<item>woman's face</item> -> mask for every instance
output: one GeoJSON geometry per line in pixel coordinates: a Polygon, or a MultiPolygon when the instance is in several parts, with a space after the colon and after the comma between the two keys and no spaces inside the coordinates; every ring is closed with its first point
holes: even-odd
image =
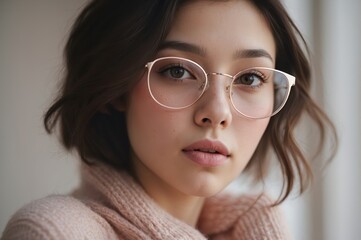
{"type": "MultiPolygon", "coordinates": [[[[209,75],[209,87],[200,99],[194,104],[187,108],[179,110],[172,110],[162,107],[152,99],[147,87],[147,78],[146,73],[139,83],[131,92],[126,110],[128,132],[132,149],[132,159],[137,177],[147,192],[151,195],[181,194],[206,197],[216,194],[223,189],[242,172],[255,150],[269,122],[269,118],[257,120],[248,119],[238,114],[233,108],[226,89],[229,84],[229,79],[223,76],[209,75]]],[[[244,69],[257,66],[273,68],[275,64],[275,42],[268,24],[255,7],[248,1],[229,1],[225,2],[209,1],[192,1],[180,9],[165,41],[183,44],[167,44],[158,53],[155,58],[173,56],[191,59],[199,64],[208,72],[226,73],[232,75],[244,69]]]]}

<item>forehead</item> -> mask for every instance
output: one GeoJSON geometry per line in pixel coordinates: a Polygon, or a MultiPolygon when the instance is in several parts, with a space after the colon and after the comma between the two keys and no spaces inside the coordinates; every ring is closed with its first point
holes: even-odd
{"type": "Polygon", "coordinates": [[[168,41],[177,41],[189,43],[202,47],[206,52],[209,57],[216,56],[219,58],[228,58],[235,53],[234,51],[246,49],[265,49],[274,59],[275,55],[275,42],[270,27],[259,10],[248,1],[191,1],[181,7],[176,15],[169,33],[166,39],[168,41]]]}

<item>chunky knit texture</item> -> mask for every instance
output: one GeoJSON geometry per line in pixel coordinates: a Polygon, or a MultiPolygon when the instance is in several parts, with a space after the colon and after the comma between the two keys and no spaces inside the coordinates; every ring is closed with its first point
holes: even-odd
{"type": "Polygon", "coordinates": [[[2,240],[17,239],[107,239],[125,239],[144,240],[149,239],[186,240],[190,239],[199,240],[207,239],[218,240],[225,239],[250,240],[254,239],[261,240],[289,239],[277,207],[270,208],[271,201],[263,195],[257,197],[243,196],[237,197],[223,194],[207,199],[201,213],[198,224],[196,229],[176,219],[162,209],[149,197],[135,180],[125,172],[119,172],[108,166],[98,164],[90,166],[83,165],[82,178],[82,186],[70,196],[54,195],[32,202],[18,211],[9,222],[2,236],[2,240]]]}

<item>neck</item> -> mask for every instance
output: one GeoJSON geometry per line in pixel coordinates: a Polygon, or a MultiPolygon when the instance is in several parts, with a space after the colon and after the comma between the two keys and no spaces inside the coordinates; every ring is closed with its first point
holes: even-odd
{"type": "Polygon", "coordinates": [[[163,209],[171,215],[176,218],[184,222],[193,227],[196,227],[198,220],[200,214],[202,209],[205,198],[185,194],[179,191],[160,179],[159,177],[155,176],[152,172],[145,168],[141,169],[139,167],[134,173],[137,180],[143,188],[152,199],[156,203],[163,209]]]}

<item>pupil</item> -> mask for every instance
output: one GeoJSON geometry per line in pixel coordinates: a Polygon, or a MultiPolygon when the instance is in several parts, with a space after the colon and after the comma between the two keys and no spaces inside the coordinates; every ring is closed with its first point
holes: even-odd
{"type": "Polygon", "coordinates": [[[179,78],[183,76],[184,74],[184,69],[183,69],[179,67],[175,67],[173,68],[172,68],[170,72],[172,77],[177,78],[179,78]]]}
{"type": "Polygon", "coordinates": [[[254,76],[250,75],[245,75],[247,76],[244,76],[242,83],[243,81],[243,83],[248,85],[252,84],[254,80],[254,76]]]}

